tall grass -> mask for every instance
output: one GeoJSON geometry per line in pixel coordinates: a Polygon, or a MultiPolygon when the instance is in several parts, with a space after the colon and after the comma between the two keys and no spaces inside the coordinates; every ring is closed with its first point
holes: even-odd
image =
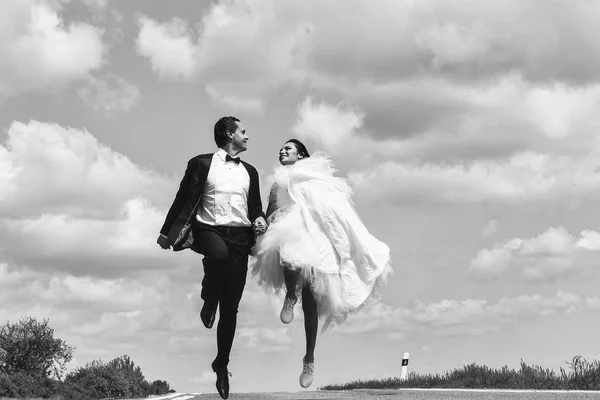
{"type": "Polygon", "coordinates": [[[521,360],[519,370],[511,369],[506,366],[499,369],[495,369],[485,366],[480,366],[473,363],[441,374],[419,374],[413,371],[407,375],[407,379],[389,378],[378,380],[356,381],[344,384],[331,384],[320,387],[320,390],[384,389],[413,388],[459,388],[516,389],[559,390],[600,390],[600,362],[596,360],[590,362],[580,356],[576,356],[568,363],[568,371],[561,367],[558,373],[535,365],[529,366],[521,360]]]}

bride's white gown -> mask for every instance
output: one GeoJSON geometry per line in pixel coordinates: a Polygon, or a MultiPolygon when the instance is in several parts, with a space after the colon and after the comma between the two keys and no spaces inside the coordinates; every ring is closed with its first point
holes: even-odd
{"type": "Polygon", "coordinates": [[[328,156],[323,153],[316,153],[310,157],[299,161],[293,165],[277,167],[274,172],[274,182],[270,201],[276,201],[276,211],[270,215],[268,231],[257,239],[251,262],[251,270],[260,285],[268,291],[286,292],[282,265],[301,270],[302,282],[309,282],[317,304],[319,316],[325,318],[324,330],[332,324],[344,321],[349,313],[358,309],[374,294],[376,288],[384,283],[391,270],[390,248],[370,234],[356,213],[351,199],[352,191],[344,179],[333,176],[335,170],[328,156]]]}

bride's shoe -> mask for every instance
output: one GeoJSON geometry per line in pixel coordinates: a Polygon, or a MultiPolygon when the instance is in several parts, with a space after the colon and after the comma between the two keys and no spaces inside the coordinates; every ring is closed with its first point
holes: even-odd
{"type": "Polygon", "coordinates": [[[297,302],[297,298],[291,298],[286,296],[284,302],[282,309],[280,313],[280,317],[281,321],[285,324],[287,324],[291,323],[294,317],[293,310],[294,307],[297,302]]]}
{"type": "Polygon", "coordinates": [[[300,384],[303,388],[307,388],[312,384],[314,375],[314,361],[309,363],[306,362],[304,358],[303,359],[303,370],[299,378],[299,382],[300,384]]]}

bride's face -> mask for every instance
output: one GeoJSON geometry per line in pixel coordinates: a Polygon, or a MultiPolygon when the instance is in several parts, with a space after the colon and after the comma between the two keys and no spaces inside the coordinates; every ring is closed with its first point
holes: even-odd
{"type": "Polygon", "coordinates": [[[279,153],[279,160],[282,165],[292,165],[297,161],[303,158],[303,156],[298,154],[298,150],[295,144],[291,142],[287,142],[281,149],[279,153]]]}

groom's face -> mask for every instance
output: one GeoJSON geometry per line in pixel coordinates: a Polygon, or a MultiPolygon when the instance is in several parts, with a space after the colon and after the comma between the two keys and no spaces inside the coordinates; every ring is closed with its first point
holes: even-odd
{"type": "Polygon", "coordinates": [[[232,142],[233,148],[239,151],[239,152],[247,150],[247,145],[248,137],[245,128],[240,121],[236,122],[237,126],[237,130],[232,134],[232,142]]]}

